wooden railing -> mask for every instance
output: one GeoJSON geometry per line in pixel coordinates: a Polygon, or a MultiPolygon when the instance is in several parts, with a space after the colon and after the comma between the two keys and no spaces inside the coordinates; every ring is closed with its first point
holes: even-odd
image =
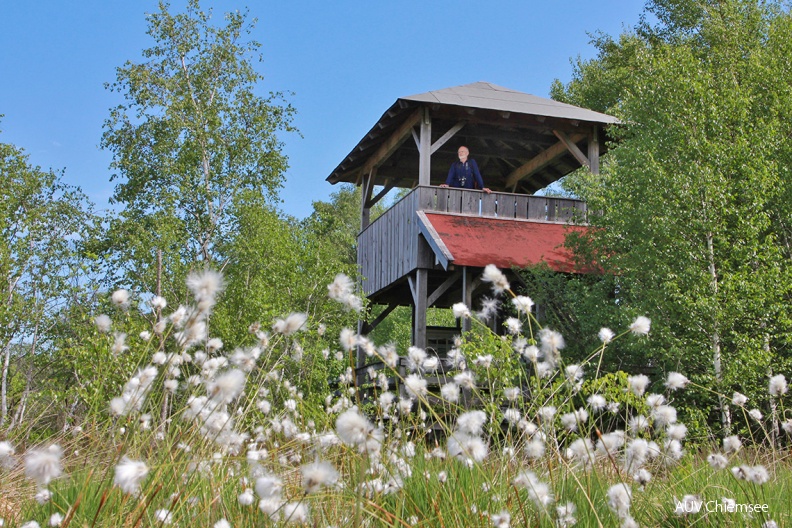
{"type": "Polygon", "coordinates": [[[418,187],[412,193],[418,193],[418,210],[445,212],[459,214],[510,219],[522,219],[566,223],[575,222],[586,223],[586,202],[573,199],[494,192],[488,194],[481,191],[452,188],[426,187],[418,187]]]}
{"type": "Polygon", "coordinates": [[[385,288],[417,268],[431,268],[434,264],[434,256],[419,236],[416,211],[434,211],[444,213],[512,219],[563,223],[586,222],[586,203],[579,200],[494,192],[489,194],[480,191],[423,186],[415,188],[358,234],[358,265],[364,278],[363,289],[367,295],[385,288]]]}

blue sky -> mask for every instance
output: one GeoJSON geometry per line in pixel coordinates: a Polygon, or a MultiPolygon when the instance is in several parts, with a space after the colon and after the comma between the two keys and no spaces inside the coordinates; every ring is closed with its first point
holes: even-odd
{"type": "MultiPolygon", "coordinates": [[[[644,4],[642,0],[494,1],[321,1],[239,2],[228,0],[201,3],[206,8],[213,7],[219,24],[225,11],[247,8],[259,20],[253,38],[262,43],[263,61],[257,65],[263,75],[262,94],[272,91],[295,92],[289,99],[298,112],[295,123],[303,135],[283,136],[290,165],[280,207],[287,213],[302,218],[310,213],[313,200],[326,200],[334,188],[324,180],[396,98],[482,80],[539,96],[546,96],[555,77],[568,82],[572,72],[570,58],[594,56],[587,34],[598,30],[614,35],[637,23],[644,4]]],[[[157,2],[150,0],[85,0],[78,2],[42,0],[27,2],[0,1],[0,115],[0,142],[16,144],[27,152],[33,165],[65,171],[65,182],[81,186],[100,210],[106,208],[115,183],[109,181],[111,155],[98,147],[108,109],[120,103],[122,95],[105,90],[104,83],[115,80],[115,68],[128,60],[139,61],[141,51],[153,43],[147,35],[145,14],[157,10],[157,2]]],[[[174,1],[170,11],[182,9],[185,1],[174,1]]]]}

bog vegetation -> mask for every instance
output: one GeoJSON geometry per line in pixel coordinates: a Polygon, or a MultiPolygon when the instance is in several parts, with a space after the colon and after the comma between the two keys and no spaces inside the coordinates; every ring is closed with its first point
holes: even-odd
{"type": "MultiPolygon", "coordinates": [[[[639,315],[626,329],[599,329],[599,345],[578,363],[566,358],[564,336],[537,323],[531,297],[514,294],[502,272],[489,265],[482,276],[513,316],[507,319],[508,336],[496,336],[486,324],[492,309],[475,312],[463,304],[454,305],[454,316],[479,323],[443,359],[413,346],[402,352],[391,344],[380,345],[346,327],[330,334],[323,320],[297,311],[276,319],[267,330],[255,323],[243,345],[227,351],[223,341],[206,333],[224,279],[212,270],[188,276],[191,303],[172,307],[158,295],[140,312],[131,308],[130,292],[117,289],[111,296],[112,310],[94,317],[94,369],[107,375],[93,381],[83,399],[96,404],[79,423],[67,423],[60,433],[19,453],[12,441],[0,442],[0,458],[9,493],[3,495],[9,522],[31,528],[34,524],[120,526],[156,525],[207,526],[255,525],[368,526],[533,526],[686,524],[720,514],[726,525],[761,524],[766,527],[786,517],[785,492],[791,483],[786,453],[775,431],[792,434],[792,419],[784,416],[788,383],[782,374],[769,379],[767,391],[772,403],[766,408],[753,407],[746,396],[736,391],[730,398],[740,416],[733,421],[749,431],[717,440],[693,435],[678,416],[677,394],[712,392],[676,371],[654,380],[643,374],[605,373],[600,369],[606,351],[621,339],[645,340],[651,329],[651,319],[639,315]],[[352,369],[358,346],[383,368],[370,367],[361,383],[352,369]],[[337,378],[334,391],[318,391],[328,375],[337,378]],[[399,376],[400,355],[405,356],[408,374],[399,376]],[[321,370],[324,379],[304,375],[321,370]],[[127,340],[131,328],[144,329],[127,340]],[[427,381],[440,383],[433,391],[427,381]]],[[[349,277],[339,273],[325,291],[342,311],[363,308],[349,277]]]]}
{"type": "Polygon", "coordinates": [[[153,46],[120,68],[110,88],[123,99],[106,121],[102,145],[113,153],[116,213],[100,217],[80,190],[64,184],[63,175],[31,166],[22,148],[0,143],[1,396],[0,401],[0,525],[5,526],[441,526],[782,526],[791,523],[789,446],[792,427],[787,381],[790,372],[792,260],[792,62],[792,20],[787,4],[741,0],[657,0],[647,3],[645,20],[618,37],[594,35],[597,58],[576,62],[572,81],[552,87],[554,98],[617,115],[623,123],[609,132],[614,141],[598,176],[581,172],[567,177],[562,188],[588,200],[595,229],[588,238],[568,240],[581,260],[597,259],[604,275],[564,276],[540,268],[520,271],[522,290],[491,266],[483,271],[492,295],[483,305],[432,311],[428,318],[447,325],[469,318],[473,324],[445,357],[409,346],[409,314],[396,311],[369,337],[356,332],[358,317],[377,315],[356,292],[355,237],[359,221],[359,192],[343,187],[304,220],[287,218],[276,205],[286,165],[280,137],[293,131],[293,111],[283,94],[258,95],[262,79],[251,62],[259,44],[246,40],[251,22],[247,13],[231,13],[219,24],[193,0],[184,13],[172,14],[166,4],[148,20],[153,46]],[[365,350],[369,368],[354,371],[357,349],[365,350]],[[501,332],[491,331],[494,315],[505,322],[501,332]]]}

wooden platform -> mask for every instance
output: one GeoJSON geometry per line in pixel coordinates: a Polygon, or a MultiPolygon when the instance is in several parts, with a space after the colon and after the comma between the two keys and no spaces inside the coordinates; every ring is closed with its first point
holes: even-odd
{"type": "MultiPolygon", "coordinates": [[[[429,244],[434,240],[426,231],[426,222],[422,223],[418,213],[448,213],[472,218],[493,219],[505,221],[498,226],[511,226],[506,237],[515,236],[516,230],[525,230],[529,228],[518,221],[531,221],[537,224],[548,224],[545,228],[535,225],[534,230],[543,230],[546,242],[541,248],[549,250],[563,242],[563,230],[559,227],[571,222],[584,223],[586,219],[586,203],[579,200],[493,192],[488,194],[481,191],[419,186],[403,198],[358,235],[358,263],[361,274],[365,279],[362,285],[365,294],[370,297],[391,287],[419,268],[448,270],[449,262],[429,244]]],[[[550,264],[555,265],[569,261],[561,253],[553,254],[550,264]]],[[[540,259],[535,258],[529,261],[512,263],[519,264],[537,263],[540,259]]],[[[456,263],[456,265],[482,266],[487,264],[470,264],[456,263]]]]}

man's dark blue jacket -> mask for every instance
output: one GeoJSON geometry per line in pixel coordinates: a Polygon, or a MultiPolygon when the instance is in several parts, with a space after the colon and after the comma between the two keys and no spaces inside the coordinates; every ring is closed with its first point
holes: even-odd
{"type": "Polygon", "coordinates": [[[484,189],[483,179],[476,162],[472,159],[469,159],[465,162],[457,161],[452,164],[447,177],[445,184],[451,187],[466,188],[470,189],[474,188],[474,181],[479,189],[484,189]]]}

